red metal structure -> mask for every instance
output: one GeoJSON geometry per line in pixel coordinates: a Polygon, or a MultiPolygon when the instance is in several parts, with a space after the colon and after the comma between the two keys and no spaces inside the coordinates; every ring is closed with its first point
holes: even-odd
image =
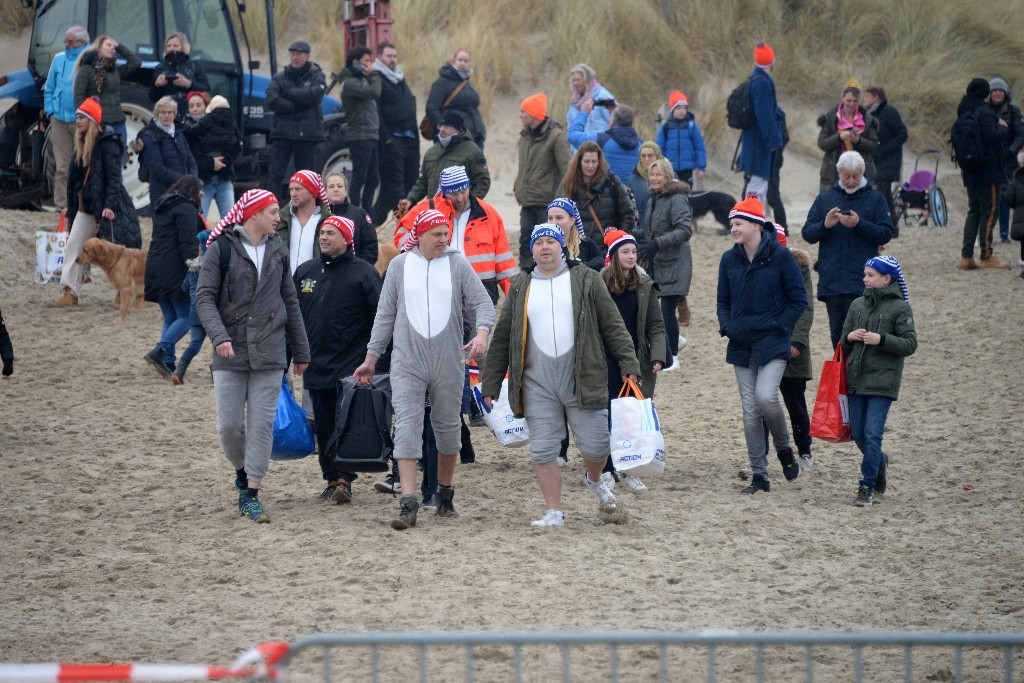
{"type": "Polygon", "coordinates": [[[393,41],[391,10],[391,0],[346,0],[344,6],[343,24],[344,32],[344,43],[346,51],[357,46],[367,46],[376,55],[378,43],[393,41]]]}

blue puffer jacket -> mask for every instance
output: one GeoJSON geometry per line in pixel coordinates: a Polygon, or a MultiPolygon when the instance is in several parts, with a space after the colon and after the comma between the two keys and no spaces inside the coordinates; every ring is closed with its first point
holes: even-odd
{"type": "Polygon", "coordinates": [[[683,119],[669,118],[658,130],[656,140],[664,156],[670,160],[675,171],[679,171],[696,169],[703,172],[706,168],[706,155],[703,137],[692,113],[688,112],[683,119]]]}
{"type": "Polygon", "coordinates": [[[818,195],[813,204],[801,232],[804,239],[811,244],[819,243],[817,270],[819,274],[817,297],[820,301],[832,295],[860,295],[864,292],[863,276],[864,262],[878,254],[878,247],[889,242],[893,234],[893,228],[885,197],[868,184],[849,195],[837,182],[833,188],[818,195]],[[840,222],[828,230],[824,226],[825,215],[834,207],[854,211],[860,218],[860,222],[855,228],[846,228],[840,222]]]}
{"type": "Polygon", "coordinates": [[[803,278],[798,265],[790,251],[779,243],[771,230],[762,229],[761,242],[752,262],[748,260],[743,245],[737,245],[724,253],[720,261],[717,297],[717,311],[721,335],[728,337],[726,361],[730,364],[746,367],[753,363],[760,367],[775,359],[789,360],[790,356],[791,336],[794,325],[808,304],[803,278]]]}
{"type": "Polygon", "coordinates": [[[777,104],[775,86],[770,74],[756,66],[751,75],[752,80],[749,91],[757,123],[741,132],[741,154],[738,162],[739,168],[747,174],[770,179],[773,170],[772,161],[772,151],[781,151],[783,143],[777,117],[777,104]]]}
{"type": "Polygon", "coordinates": [[[578,148],[584,141],[595,141],[602,149],[611,170],[624,184],[628,183],[633,170],[639,162],[639,147],[643,143],[633,127],[615,126],[602,133],[585,133],[585,127],[589,116],[585,113],[580,113],[570,128],[568,135],[569,142],[574,148],[578,148]]]}

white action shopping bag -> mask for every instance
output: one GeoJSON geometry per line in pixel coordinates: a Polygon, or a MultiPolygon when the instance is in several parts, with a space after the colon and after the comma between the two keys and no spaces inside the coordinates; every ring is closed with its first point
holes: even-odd
{"type": "Polygon", "coordinates": [[[508,377],[503,380],[499,398],[493,402],[491,410],[485,406],[479,383],[472,387],[473,398],[483,415],[485,422],[500,444],[505,447],[518,448],[529,444],[529,430],[525,419],[515,417],[508,400],[508,377]]]}
{"type": "Polygon", "coordinates": [[[616,470],[621,472],[639,476],[649,476],[663,473],[665,468],[665,445],[653,399],[645,399],[634,381],[630,380],[623,387],[619,397],[611,401],[610,457],[616,470]]]}
{"type": "MultiPolygon", "coordinates": [[[[35,232],[36,262],[36,283],[41,285],[50,284],[60,284],[63,268],[64,254],[69,233],[66,228],[65,217],[62,213],[56,232],[45,231],[41,230],[35,232]]],[[[89,267],[87,264],[84,268],[83,284],[91,282],[89,267]]]]}

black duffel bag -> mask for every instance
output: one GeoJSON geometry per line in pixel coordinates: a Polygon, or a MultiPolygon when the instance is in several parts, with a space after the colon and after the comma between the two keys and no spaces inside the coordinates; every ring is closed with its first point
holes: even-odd
{"type": "Polygon", "coordinates": [[[336,428],[326,447],[326,453],[341,471],[356,472],[383,472],[391,470],[387,459],[393,454],[394,444],[391,433],[392,411],[390,396],[390,379],[388,374],[374,375],[371,385],[358,387],[350,376],[339,381],[336,414],[336,428]]]}

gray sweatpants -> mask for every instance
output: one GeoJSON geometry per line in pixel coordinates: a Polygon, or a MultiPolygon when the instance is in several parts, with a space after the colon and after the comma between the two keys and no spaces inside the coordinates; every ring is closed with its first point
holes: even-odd
{"type": "Polygon", "coordinates": [[[430,418],[439,453],[448,454],[459,453],[461,449],[461,403],[464,380],[464,366],[456,360],[435,357],[431,368],[403,366],[391,377],[400,376],[400,381],[392,383],[392,401],[395,417],[395,459],[418,459],[422,456],[423,442],[424,397],[428,391],[431,403],[430,418]]]}
{"type": "Polygon", "coordinates": [[[268,472],[273,440],[273,425],[284,371],[278,369],[268,370],[251,370],[247,372],[219,370],[213,372],[217,415],[217,429],[225,456],[235,470],[244,467],[248,478],[260,482],[268,472]]]}
{"type": "MultiPolygon", "coordinates": [[[[530,454],[532,463],[541,465],[555,462],[565,435],[566,422],[572,430],[576,445],[584,459],[593,462],[604,462],[610,452],[608,417],[607,409],[583,410],[578,407],[573,381],[558,381],[549,376],[545,379],[542,373],[539,381],[532,376],[537,373],[528,371],[524,373],[523,384],[524,415],[530,432],[530,454]]],[[[567,358],[571,368],[573,360],[570,352],[555,362],[560,363],[567,358]]],[[[553,359],[545,358],[551,364],[553,359]]]]}
{"type": "Polygon", "coordinates": [[[753,474],[767,475],[767,445],[765,441],[762,419],[767,423],[777,452],[790,447],[790,438],[785,415],[779,397],[779,387],[787,362],[782,359],[775,359],[760,368],[752,363],[749,367],[734,366],[742,406],[743,416],[744,434],[748,450],[748,456],[753,474]]]}

